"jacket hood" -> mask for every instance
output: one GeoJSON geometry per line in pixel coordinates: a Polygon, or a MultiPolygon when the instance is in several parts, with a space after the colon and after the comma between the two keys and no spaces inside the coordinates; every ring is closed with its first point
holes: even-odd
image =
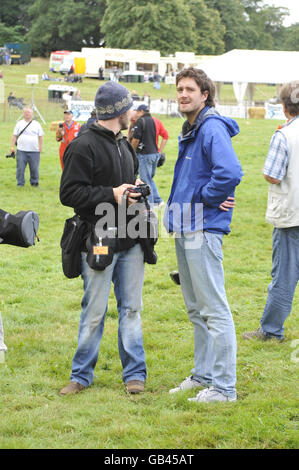
{"type": "Polygon", "coordinates": [[[206,106],[198,115],[195,122],[191,127],[187,120],[183,125],[181,136],[184,139],[188,137],[193,135],[193,132],[198,130],[208,119],[217,119],[223,122],[226,126],[228,130],[230,136],[233,137],[239,133],[239,127],[236,121],[230,118],[222,116],[219,113],[214,107],[210,107],[206,106]]]}

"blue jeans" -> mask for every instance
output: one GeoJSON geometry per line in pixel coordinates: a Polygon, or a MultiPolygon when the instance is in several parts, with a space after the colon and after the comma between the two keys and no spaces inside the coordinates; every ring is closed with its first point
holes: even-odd
{"type": "Polygon", "coordinates": [[[148,199],[150,204],[158,203],[163,202],[159,194],[155,183],[153,179],[154,178],[158,162],[160,157],[159,153],[154,154],[137,154],[138,159],[139,163],[139,171],[140,179],[146,183],[151,187],[151,193],[148,199]]]}
{"type": "Polygon", "coordinates": [[[114,254],[112,263],[103,271],[92,270],[86,262],[86,254],[82,252],[82,277],[84,281],[84,295],[82,301],[82,309],[79,327],[78,342],[78,347],[72,362],[71,380],[78,382],[86,387],[94,381],[94,371],[98,358],[100,344],[103,332],[111,281],[114,283],[114,289],[119,316],[118,341],[119,354],[123,368],[123,380],[126,384],[130,380],[146,381],[146,368],[142,332],[140,311],[142,307],[142,291],[144,275],[143,251],[138,243],[131,249],[114,254]]]}
{"type": "Polygon", "coordinates": [[[229,397],[236,397],[235,385],[236,381],[236,338],[234,324],[226,296],[224,282],[224,275],[222,263],[222,235],[199,231],[191,234],[185,234],[175,240],[181,287],[189,318],[194,328],[194,368],[191,372],[194,378],[208,385],[212,385],[220,392],[229,397]]]}
{"type": "Polygon", "coordinates": [[[30,174],[30,185],[38,185],[39,181],[39,170],[40,156],[40,152],[29,152],[25,151],[17,150],[17,157],[16,155],[17,163],[16,175],[17,183],[20,187],[25,185],[25,171],[27,164],[29,164],[30,174]]]}
{"type": "Polygon", "coordinates": [[[283,339],[284,328],[283,325],[291,311],[294,294],[299,278],[299,226],[284,229],[274,228],[272,238],[272,273],[271,271],[272,281],[268,287],[268,295],[263,315],[261,321],[262,332],[267,336],[273,336],[279,339],[283,339]]]}

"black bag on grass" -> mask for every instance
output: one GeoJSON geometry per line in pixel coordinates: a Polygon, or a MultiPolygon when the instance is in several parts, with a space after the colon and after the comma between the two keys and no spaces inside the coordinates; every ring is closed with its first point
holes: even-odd
{"type": "Polygon", "coordinates": [[[35,240],[39,241],[37,234],[38,229],[39,225],[39,218],[37,213],[33,211],[20,211],[14,215],[0,209],[0,243],[13,245],[21,247],[27,247],[35,245],[35,240]]]}

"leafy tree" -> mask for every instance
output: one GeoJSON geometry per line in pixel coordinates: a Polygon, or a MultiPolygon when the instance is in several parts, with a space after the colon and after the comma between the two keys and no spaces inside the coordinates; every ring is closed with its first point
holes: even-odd
{"type": "Polygon", "coordinates": [[[107,8],[101,25],[101,29],[104,33],[106,42],[108,47],[134,49],[159,50],[162,55],[174,54],[177,51],[193,51],[196,37],[193,26],[193,20],[187,5],[181,0],[138,0],[107,0],[107,8]]]}
{"type": "Polygon", "coordinates": [[[277,49],[280,49],[279,45],[282,45],[284,51],[285,50],[294,51],[298,51],[299,49],[299,22],[288,27],[283,30],[279,41],[277,41],[276,46],[277,49]]]}
{"type": "Polygon", "coordinates": [[[196,37],[195,44],[195,52],[198,54],[213,54],[211,55],[222,54],[225,50],[225,45],[224,41],[225,27],[221,22],[220,16],[218,10],[209,8],[206,5],[204,0],[191,0],[189,3],[190,12],[195,22],[196,37]]]}
{"type": "Polygon", "coordinates": [[[248,44],[247,41],[246,22],[244,6],[241,0],[205,0],[207,7],[213,9],[217,9],[220,15],[221,21],[225,28],[224,38],[225,46],[225,50],[228,51],[234,49],[246,49],[248,44]]]}
{"type": "Polygon", "coordinates": [[[18,0],[1,0],[0,19],[0,24],[1,22],[7,27],[17,27],[21,34],[25,34],[30,28],[31,24],[28,13],[28,8],[33,4],[35,0],[22,0],[22,3],[18,0]]]}
{"type": "Polygon", "coordinates": [[[66,0],[63,2],[60,0],[36,0],[29,10],[30,16],[32,20],[32,26],[26,38],[31,44],[33,55],[39,55],[43,56],[48,55],[51,51],[60,49],[81,50],[81,46],[98,46],[101,39],[100,24],[105,8],[105,0],[66,0]]]}
{"type": "Polygon", "coordinates": [[[17,26],[13,27],[11,26],[7,26],[1,22],[0,23],[0,42],[1,48],[5,43],[12,42],[21,42],[23,39],[22,32],[21,32],[19,27],[17,26]]]}
{"type": "Polygon", "coordinates": [[[64,37],[68,49],[73,50],[77,50],[83,46],[91,46],[98,47],[101,42],[103,36],[100,29],[100,23],[104,15],[106,7],[106,0],[64,0],[62,3],[62,8],[61,23],[59,27],[60,36],[64,37]]]}
{"type": "Polygon", "coordinates": [[[248,48],[263,49],[267,50],[272,49],[281,48],[280,40],[283,29],[283,23],[284,19],[288,14],[288,10],[284,8],[278,8],[264,4],[263,0],[244,0],[244,6],[245,12],[248,16],[247,28],[248,48]]]}

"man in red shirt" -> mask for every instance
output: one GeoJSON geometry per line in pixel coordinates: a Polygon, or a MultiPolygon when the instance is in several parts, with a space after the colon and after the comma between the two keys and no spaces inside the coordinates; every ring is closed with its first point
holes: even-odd
{"type": "MultiPolygon", "coordinates": [[[[165,146],[169,137],[168,132],[161,121],[157,118],[156,117],[152,117],[155,123],[156,133],[156,143],[158,148],[158,152],[162,155],[165,146]],[[159,137],[163,138],[162,139],[159,145],[159,137]]],[[[159,207],[161,208],[164,204],[164,202],[161,198],[159,194],[158,190],[156,186],[154,186],[154,195],[153,193],[154,199],[154,204],[159,207]]]]}
{"type": "Polygon", "coordinates": [[[164,152],[163,151],[169,137],[168,131],[166,129],[161,121],[157,118],[152,116],[155,123],[156,131],[156,143],[160,154],[164,152]],[[159,147],[159,137],[162,137],[162,139],[159,147]]]}
{"type": "Polygon", "coordinates": [[[73,112],[70,110],[64,110],[64,123],[60,124],[58,129],[56,133],[56,141],[61,142],[59,150],[60,161],[62,170],[64,169],[63,162],[63,157],[65,150],[67,146],[78,134],[80,128],[80,124],[73,120],[73,112]]]}

